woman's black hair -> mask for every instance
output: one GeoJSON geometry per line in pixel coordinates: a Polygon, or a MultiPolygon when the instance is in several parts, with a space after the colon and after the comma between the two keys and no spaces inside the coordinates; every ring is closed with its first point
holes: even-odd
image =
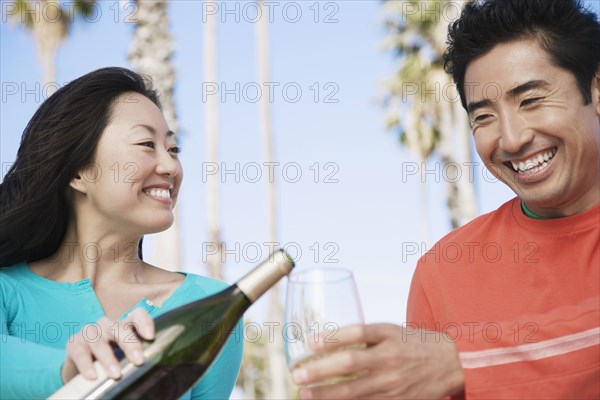
{"type": "Polygon", "coordinates": [[[463,9],[460,18],[450,25],[448,36],[448,50],[444,56],[444,66],[447,72],[451,74],[459,92],[463,106],[466,108],[465,90],[465,75],[468,65],[476,58],[486,53],[499,44],[522,39],[536,38],[541,46],[550,56],[555,65],[569,71],[574,75],[585,104],[591,103],[591,93],[590,86],[600,64],[600,25],[597,15],[583,7],[580,0],[470,0],[463,9]]]}
{"type": "MultiPolygon", "coordinates": [[[[110,121],[114,103],[122,94],[134,92],[142,94],[160,107],[157,94],[151,87],[149,80],[125,68],[109,67],[91,72],[65,85],[45,100],[28,123],[23,133],[15,162],[9,170],[0,186],[0,267],[6,267],[22,261],[31,262],[53,256],[63,241],[70,215],[70,209],[67,196],[69,184],[83,168],[92,163],[96,148],[102,133],[110,121]]],[[[138,252],[141,259],[141,246],[140,240],[138,252]]]]}

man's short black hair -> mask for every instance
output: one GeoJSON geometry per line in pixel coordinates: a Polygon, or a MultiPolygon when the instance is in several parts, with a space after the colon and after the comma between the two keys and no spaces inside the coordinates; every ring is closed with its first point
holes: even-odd
{"type": "Polygon", "coordinates": [[[448,41],[449,46],[444,58],[444,68],[452,76],[460,95],[463,107],[467,108],[464,89],[466,68],[473,60],[489,51],[498,44],[512,41],[536,38],[540,45],[550,56],[555,65],[569,71],[574,75],[585,104],[591,102],[590,86],[600,63],[600,25],[597,14],[585,9],[580,0],[470,0],[463,9],[460,18],[449,26],[448,41]]]}

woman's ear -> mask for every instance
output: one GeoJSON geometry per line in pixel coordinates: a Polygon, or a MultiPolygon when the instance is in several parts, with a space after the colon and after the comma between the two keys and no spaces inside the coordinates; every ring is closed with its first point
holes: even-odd
{"type": "Polygon", "coordinates": [[[84,194],[88,194],[88,189],[90,185],[98,182],[102,175],[100,167],[96,162],[92,162],[78,170],[74,178],[70,181],[69,186],[77,192],[84,194]]]}
{"type": "Polygon", "coordinates": [[[76,191],[80,192],[81,193],[87,193],[87,188],[85,184],[85,180],[81,177],[82,173],[78,173],[71,181],[69,184],[70,187],[76,191]]]}

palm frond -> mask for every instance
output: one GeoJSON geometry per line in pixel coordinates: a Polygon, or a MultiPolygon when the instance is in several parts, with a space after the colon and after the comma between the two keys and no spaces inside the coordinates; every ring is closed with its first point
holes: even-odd
{"type": "Polygon", "coordinates": [[[25,0],[17,0],[13,2],[14,7],[14,11],[9,15],[9,19],[13,22],[22,24],[24,26],[28,29],[32,28],[35,20],[34,16],[35,12],[33,5],[29,1],[25,0]]]}

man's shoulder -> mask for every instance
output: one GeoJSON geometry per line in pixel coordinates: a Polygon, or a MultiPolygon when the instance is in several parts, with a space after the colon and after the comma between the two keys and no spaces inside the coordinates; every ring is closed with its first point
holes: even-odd
{"type": "Polygon", "coordinates": [[[498,254],[504,254],[503,248],[507,246],[506,241],[512,240],[518,233],[519,228],[514,219],[514,208],[519,206],[519,199],[515,198],[505,203],[495,210],[480,216],[460,227],[455,229],[443,237],[427,250],[420,258],[417,265],[417,274],[426,263],[428,271],[436,271],[440,268],[447,269],[451,266],[460,268],[489,259],[493,261],[498,254]]]}
{"type": "Polygon", "coordinates": [[[444,243],[459,240],[470,240],[483,237],[492,234],[496,234],[496,232],[504,227],[516,225],[512,214],[514,207],[519,205],[519,198],[513,198],[503,204],[495,210],[477,217],[471,221],[464,225],[455,229],[440,239],[438,243],[444,243]]]}

